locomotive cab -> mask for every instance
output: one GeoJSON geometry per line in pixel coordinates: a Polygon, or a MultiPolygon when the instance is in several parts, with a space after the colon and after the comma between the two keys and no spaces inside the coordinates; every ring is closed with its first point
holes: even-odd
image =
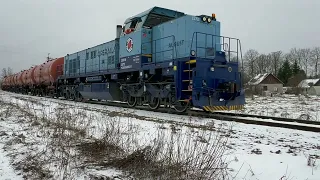
{"type": "Polygon", "coordinates": [[[120,57],[120,69],[126,69],[141,68],[141,66],[148,63],[154,63],[163,61],[161,58],[155,59],[158,54],[159,56],[158,49],[161,49],[164,44],[169,38],[172,42],[172,37],[160,37],[156,31],[156,30],[160,24],[163,24],[184,16],[184,13],[168,9],[157,7],[153,7],[153,8],[134,16],[127,19],[124,23],[123,29],[120,38],[120,57]]]}

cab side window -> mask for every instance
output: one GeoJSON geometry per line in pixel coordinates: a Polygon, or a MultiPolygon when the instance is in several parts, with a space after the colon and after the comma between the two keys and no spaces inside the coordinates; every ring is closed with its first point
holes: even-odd
{"type": "Polygon", "coordinates": [[[131,22],[130,28],[134,28],[135,29],[138,22],[138,20],[135,20],[131,22]]]}

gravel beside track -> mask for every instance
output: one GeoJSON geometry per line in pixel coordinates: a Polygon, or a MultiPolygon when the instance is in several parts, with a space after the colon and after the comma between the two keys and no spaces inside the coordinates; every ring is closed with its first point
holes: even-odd
{"type": "MultiPolygon", "coordinates": [[[[314,132],[320,132],[320,121],[312,121],[297,119],[291,119],[278,117],[258,116],[260,115],[244,114],[236,113],[220,112],[210,113],[200,110],[194,110],[192,109],[182,113],[177,112],[173,109],[161,107],[155,110],[150,109],[147,105],[143,106],[137,106],[133,108],[128,106],[126,103],[120,102],[94,101],[87,101],[78,103],[85,103],[102,105],[118,107],[155,112],[166,113],[178,115],[184,115],[198,117],[206,118],[210,118],[223,121],[230,121],[248,124],[252,124],[259,125],[274,127],[279,127],[298,130],[314,132]]],[[[61,100],[70,101],[68,100],[58,98],[61,100]]],[[[46,97],[44,98],[53,99],[50,97],[46,97]]],[[[30,95],[25,95],[28,96],[30,95]]],[[[29,96],[32,97],[34,96],[29,96]]]]}
{"type": "MultiPolygon", "coordinates": [[[[292,119],[276,117],[261,116],[257,115],[245,114],[240,114],[223,112],[209,113],[204,111],[198,110],[188,110],[187,112],[183,113],[176,112],[174,109],[162,108],[155,110],[150,109],[146,106],[137,106],[131,109],[133,109],[149,111],[165,113],[180,115],[185,115],[206,118],[210,118],[225,121],[231,121],[249,124],[264,125],[264,126],[279,127],[299,130],[315,132],[320,132],[320,121],[310,121],[306,120],[292,119]]],[[[131,108],[125,103],[106,102],[102,101],[86,101],[86,103],[97,104],[103,105],[120,107],[127,108],[131,108]]]]}

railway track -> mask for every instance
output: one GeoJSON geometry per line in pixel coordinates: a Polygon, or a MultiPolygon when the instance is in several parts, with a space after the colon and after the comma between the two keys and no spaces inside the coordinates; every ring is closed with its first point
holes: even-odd
{"type": "Polygon", "coordinates": [[[162,108],[155,110],[150,109],[146,106],[137,106],[133,108],[129,107],[127,104],[123,103],[104,102],[94,101],[87,101],[87,103],[94,104],[98,104],[103,105],[112,106],[142,110],[155,112],[175,114],[178,115],[186,115],[199,117],[206,118],[211,118],[224,121],[232,121],[241,123],[261,125],[273,127],[279,127],[299,130],[315,132],[320,132],[320,121],[311,121],[295,119],[291,119],[278,117],[272,117],[255,115],[245,114],[228,113],[224,112],[208,113],[203,111],[195,110],[190,110],[184,113],[179,113],[172,109],[162,108]]]}
{"type": "MultiPolygon", "coordinates": [[[[173,109],[171,109],[160,107],[159,109],[153,110],[146,106],[142,106],[130,107],[125,103],[110,102],[104,101],[88,101],[84,102],[79,103],[85,103],[102,105],[125,108],[141,110],[155,112],[166,113],[178,115],[185,115],[206,118],[210,118],[219,120],[224,121],[230,121],[248,124],[263,125],[263,126],[278,127],[298,130],[314,132],[320,132],[320,121],[313,121],[297,119],[293,119],[278,117],[261,116],[257,115],[245,114],[230,113],[224,112],[208,113],[204,111],[198,110],[189,110],[183,113],[178,112],[173,109]]],[[[44,98],[53,99],[50,97],[46,97],[44,98]]],[[[62,100],[67,100],[65,99],[59,99],[62,100]]]]}

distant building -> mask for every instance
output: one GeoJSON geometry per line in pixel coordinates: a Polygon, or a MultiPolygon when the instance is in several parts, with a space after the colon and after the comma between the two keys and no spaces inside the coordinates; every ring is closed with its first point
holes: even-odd
{"type": "Polygon", "coordinates": [[[277,78],[277,77],[270,73],[267,73],[263,74],[259,74],[250,80],[247,84],[248,88],[250,89],[253,94],[257,94],[262,95],[268,92],[273,93],[283,93],[283,82],[277,78]]]}
{"type": "Polygon", "coordinates": [[[303,94],[316,95],[320,95],[320,79],[305,79],[301,81],[297,86],[300,90],[301,93],[303,94]]]}
{"type": "Polygon", "coordinates": [[[301,71],[297,74],[293,76],[288,79],[287,86],[290,87],[296,88],[301,81],[307,78],[307,77],[304,71],[303,70],[299,70],[301,71]]]}

